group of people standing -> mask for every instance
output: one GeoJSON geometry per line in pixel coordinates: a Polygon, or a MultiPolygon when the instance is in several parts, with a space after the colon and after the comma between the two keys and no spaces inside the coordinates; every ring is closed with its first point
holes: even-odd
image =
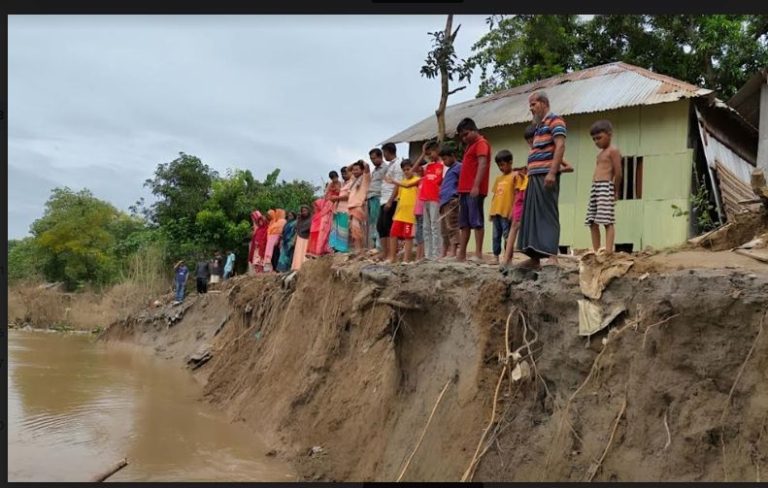
{"type": "MultiPolygon", "coordinates": [[[[303,204],[297,212],[274,208],[263,214],[257,210],[250,213],[253,227],[248,256],[249,267],[254,272],[286,272],[299,269],[307,259],[334,253],[369,253],[370,257],[388,263],[397,262],[402,248],[402,262],[413,262],[414,243],[416,260],[442,259],[483,261],[484,201],[490,191],[492,198],[489,215],[493,230],[492,246],[495,259],[505,273],[512,261],[515,246],[529,257],[520,267],[539,268],[543,258],[557,259],[560,231],[558,201],[561,174],[574,171],[565,160],[566,121],[551,111],[548,96],[540,91],[529,95],[529,106],[534,121],[522,134],[529,147],[526,165],[515,167],[512,153],[504,148],[493,158],[501,173],[489,188],[491,147],[472,119],[465,118],[457,125],[457,134],[466,147],[460,162],[452,145],[428,141],[415,161],[398,158],[395,144],[389,143],[369,151],[371,165],[361,160],[330,173],[323,196],[314,200],[312,208],[303,204]],[[467,259],[467,248],[472,232],[475,239],[475,254],[467,259]]],[[[615,231],[614,209],[622,179],[621,153],[611,144],[613,129],[609,121],[600,119],[591,126],[590,135],[599,149],[585,221],[590,230],[595,253],[600,247],[600,224],[606,228],[606,254],[613,251],[615,231]]],[[[235,253],[229,251],[225,263],[220,251],[211,259],[198,262],[196,271],[197,293],[207,293],[207,286],[229,278],[234,273],[235,253]]],[[[176,302],[183,300],[189,269],[182,260],[175,265],[176,302]]]]}
{"type": "MultiPolygon", "coordinates": [[[[217,284],[233,276],[236,257],[234,251],[229,251],[225,260],[220,250],[214,254],[214,258],[209,260],[205,259],[198,261],[195,274],[197,293],[202,294],[207,293],[209,284],[217,284]]],[[[186,288],[186,283],[189,276],[189,270],[184,260],[180,260],[174,266],[174,283],[175,299],[176,303],[180,303],[184,300],[186,288]]]]}
{"type": "Polygon", "coordinates": [[[248,261],[252,271],[257,273],[268,272],[286,272],[300,267],[304,259],[309,236],[310,216],[309,206],[302,205],[298,212],[291,211],[287,212],[283,209],[271,209],[264,215],[258,210],[251,212],[251,219],[253,227],[252,235],[249,247],[249,256],[248,261]]]}
{"type": "MultiPolygon", "coordinates": [[[[249,251],[249,263],[255,272],[283,272],[299,269],[306,259],[334,253],[369,253],[370,257],[390,264],[401,258],[406,263],[416,261],[441,259],[483,261],[483,244],[485,228],[484,202],[489,193],[492,197],[489,219],[493,229],[492,247],[496,262],[506,270],[517,247],[530,258],[519,265],[538,269],[541,259],[558,257],[560,230],[558,204],[560,175],[574,170],[565,160],[566,122],[550,110],[549,100],[545,92],[534,92],[528,99],[533,121],[523,135],[529,147],[525,166],[515,167],[512,153],[506,149],[498,152],[494,159],[501,173],[490,187],[491,146],[472,119],[466,117],[457,125],[457,133],[465,148],[460,162],[452,145],[428,141],[415,161],[398,158],[395,144],[389,143],[369,151],[370,164],[360,160],[331,173],[323,195],[314,201],[312,207],[302,206],[298,213],[276,209],[252,213],[253,232],[249,251]],[[475,254],[467,258],[467,247],[473,233],[475,241],[475,254]]],[[[606,225],[609,253],[613,245],[613,209],[621,176],[620,155],[610,144],[611,126],[607,121],[599,121],[593,128],[593,138],[601,150],[587,220],[599,247],[599,225],[606,225]]]]}

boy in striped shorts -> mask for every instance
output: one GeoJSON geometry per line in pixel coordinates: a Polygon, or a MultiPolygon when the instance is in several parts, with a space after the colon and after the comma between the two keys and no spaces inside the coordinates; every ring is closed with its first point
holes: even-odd
{"type": "Polygon", "coordinates": [[[599,120],[592,125],[590,132],[592,139],[600,150],[597,157],[585,223],[590,227],[592,242],[594,251],[598,252],[601,240],[599,226],[604,225],[606,237],[606,254],[611,254],[614,248],[615,234],[615,221],[614,212],[615,202],[619,196],[619,190],[622,177],[621,155],[618,149],[611,144],[613,128],[610,122],[606,120],[599,120]]]}

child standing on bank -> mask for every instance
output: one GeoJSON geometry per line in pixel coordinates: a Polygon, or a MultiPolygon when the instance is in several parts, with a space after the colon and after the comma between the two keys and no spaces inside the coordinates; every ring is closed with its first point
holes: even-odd
{"type": "Polygon", "coordinates": [[[414,211],[416,222],[414,234],[414,241],[416,245],[416,261],[421,261],[424,257],[424,210],[425,202],[422,198],[424,180],[423,175],[422,166],[416,164],[413,168],[413,173],[420,178],[419,183],[417,186],[417,199],[414,211]]]}
{"type": "Polygon", "coordinates": [[[507,150],[500,150],[495,157],[495,161],[498,166],[501,173],[495,180],[492,189],[492,199],[489,214],[489,218],[493,226],[492,244],[495,263],[499,265],[499,257],[503,251],[502,242],[505,243],[504,249],[506,250],[510,230],[511,222],[510,218],[512,213],[514,198],[514,175],[512,171],[513,154],[507,150]]]}
{"type": "Polygon", "coordinates": [[[458,180],[461,172],[461,162],[457,162],[455,149],[451,145],[443,144],[440,149],[439,156],[446,168],[440,187],[439,196],[440,227],[442,238],[443,248],[442,257],[450,259],[455,258],[460,242],[460,233],[458,224],[459,210],[458,180]]]}
{"type": "Polygon", "coordinates": [[[593,124],[590,130],[590,135],[600,151],[597,156],[596,163],[585,222],[590,228],[593,248],[596,253],[599,249],[601,240],[599,226],[603,224],[605,228],[606,240],[605,254],[610,254],[614,251],[615,231],[615,218],[614,214],[615,202],[619,195],[618,190],[622,178],[621,155],[618,149],[611,144],[612,136],[612,124],[607,120],[599,120],[593,124]]]}
{"type": "Polygon", "coordinates": [[[474,231],[475,241],[475,253],[471,261],[483,263],[483,255],[482,250],[484,234],[483,202],[488,193],[490,169],[491,147],[488,141],[481,135],[475,122],[469,118],[465,118],[457,125],[457,132],[462,142],[466,145],[458,184],[459,200],[459,224],[461,235],[461,241],[457,258],[458,261],[465,261],[470,234],[474,231]]]}
{"type": "Polygon", "coordinates": [[[417,189],[420,178],[413,174],[413,165],[409,159],[405,159],[400,163],[404,178],[402,181],[397,181],[388,176],[385,177],[385,181],[390,184],[393,184],[400,188],[397,206],[393,219],[390,236],[393,240],[389,249],[389,257],[386,262],[390,263],[394,263],[396,259],[398,245],[400,241],[404,241],[404,262],[410,262],[413,244],[415,217],[415,208],[417,200],[418,191],[417,189]]]}
{"type": "Polygon", "coordinates": [[[423,226],[424,252],[426,259],[433,260],[437,259],[441,256],[442,244],[440,213],[441,201],[441,189],[443,180],[444,164],[440,155],[440,145],[433,140],[424,144],[421,156],[415,165],[423,171],[419,193],[419,200],[423,201],[423,226]]]}

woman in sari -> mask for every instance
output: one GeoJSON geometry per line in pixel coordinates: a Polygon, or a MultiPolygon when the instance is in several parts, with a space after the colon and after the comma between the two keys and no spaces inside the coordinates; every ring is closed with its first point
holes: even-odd
{"type": "Polygon", "coordinates": [[[333,215],[333,226],[330,234],[329,245],[334,251],[345,253],[349,251],[349,224],[348,201],[350,191],[355,180],[350,178],[343,186],[338,196],[330,198],[335,204],[333,215]]]}
{"type": "Polygon", "coordinates": [[[281,209],[277,209],[275,210],[270,210],[268,214],[270,221],[267,232],[267,239],[266,250],[264,258],[265,261],[264,266],[265,272],[272,272],[274,268],[273,257],[277,245],[278,247],[283,228],[286,222],[285,217],[285,211],[281,209]]]}
{"type": "Polygon", "coordinates": [[[310,236],[308,247],[307,254],[311,256],[316,257],[331,253],[329,245],[329,237],[331,232],[332,224],[334,203],[327,199],[321,198],[314,201],[314,214],[312,218],[310,236]]]}
{"type": "Polygon", "coordinates": [[[278,259],[278,264],[276,268],[278,272],[285,272],[290,271],[292,264],[293,257],[296,240],[296,216],[294,212],[287,212],[286,223],[283,229],[280,244],[280,255],[278,259]]]}
{"type": "Polygon", "coordinates": [[[262,272],[263,268],[263,260],[266,249],[267,235],[267,224],[263,215],[257,210],[251,213],[251,218],[253,225],[253,230],[252,237],[249,249],[249,262],[252,266],[255,273],[262,272]]]}
{"type": "Polygon", "coordinates": [[[305,205],[302,205],[300,211],[299,217],[297,218],[295,227],[296,237],[296,241],[291,270],[299,270],[306,259],[306,257],[308,242],[312,221],[311,214],[309,207],[305,205]]]}

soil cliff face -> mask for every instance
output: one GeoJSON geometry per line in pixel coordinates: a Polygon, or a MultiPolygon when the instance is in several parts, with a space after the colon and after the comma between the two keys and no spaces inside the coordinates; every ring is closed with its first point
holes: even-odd
{"type": "Polygon", "coordinates": [[[598,302],[627,309],[605,329],[588,339],[578,335],[580,289],[578,268],[572,264],[503,277],[494,268],[440,263],[389,267],[324,259],[308,262],[298,275],[242,277],[228,281],[221,293],[191,298],[183,305],[146,311],[113,324],[103,335],[106,340],[126,340],[153,347],[160,354],[178,361],[211,357],[194,372],[204,384],[205,397],[260,434],[307,479],[342,480],[571,480],[755,480],[768,471],[768,336],[762,327],[768,303],[768,272],[739,269],[656,270],[640,276],[641,266],[610,283],[598,302]],[[519,360],[530,367],[530,375],[514,382],[512,371],[519,360]],[[509,354],[517,349],[523,358],[509,354]]]}

